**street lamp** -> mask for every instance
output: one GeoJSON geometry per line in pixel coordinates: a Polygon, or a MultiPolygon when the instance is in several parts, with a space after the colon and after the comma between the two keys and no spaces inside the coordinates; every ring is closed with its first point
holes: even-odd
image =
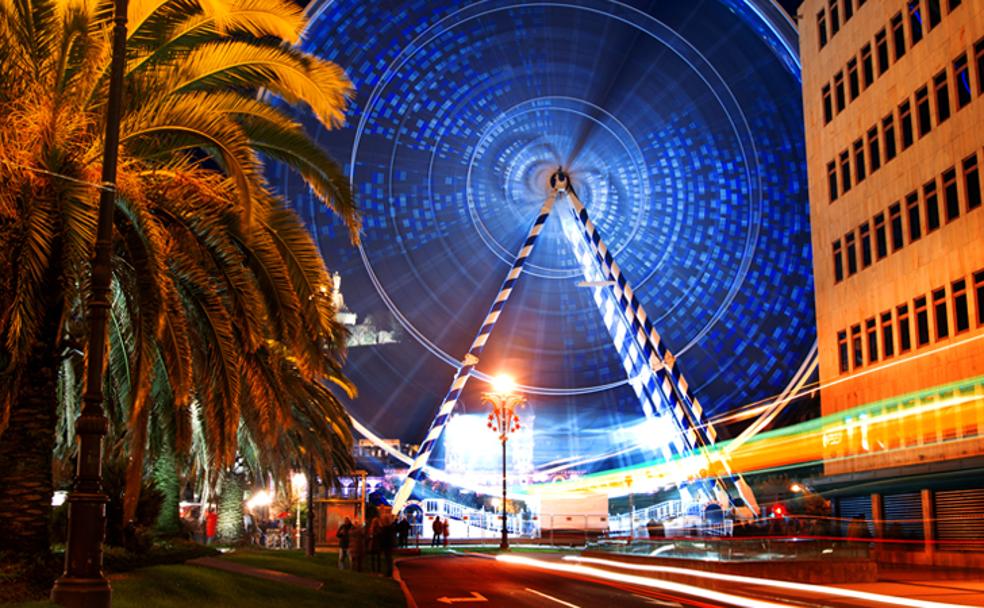
{"type": "Polygon", "coordinates": [[[492,408],[488,418],[488,427],[498,433],[502,448],[502,521],[500,549],[505,550],[509,548],[506,516],[507,498],[507,460],[506,445],[509,435],[519,429],[520,425],[516,409],[526,404],[526,399],[523,395],[516,393],[516,385],[510,377],[501,375],[492,380],[492,391],[482,393],[482,403],[487,404],[492,408]]]}

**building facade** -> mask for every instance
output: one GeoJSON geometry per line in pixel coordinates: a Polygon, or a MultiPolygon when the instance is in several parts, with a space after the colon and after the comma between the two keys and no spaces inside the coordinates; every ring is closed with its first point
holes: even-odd
{"type": "Polygon", "coordinates": [[[825,433],[825,473],[832,476],[937,462],[965,462],[984,454],[984,211],[982,203],[984,160],[984,0],[806,0],[799,9],[799,21],[820,360],[821,404],[824,416],[844,412],[842,423],[825,433]]]}

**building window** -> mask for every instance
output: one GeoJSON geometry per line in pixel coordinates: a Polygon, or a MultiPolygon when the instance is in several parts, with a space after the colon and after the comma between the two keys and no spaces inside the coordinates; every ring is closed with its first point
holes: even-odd
{"type": "Polygon", "coordinates": [[[965,194],[967,201],[967,207],[968,211],[975,209],[981,206],[982,202],[982,194],[977,162],[977,158],[976,153],[963,160],[962,165],[965,190],[965,194]]]}
{"type": "Polygon", "coordinates": [[[831,33],[830,31],[831,38],[838,33],[840,28],[839,11],[838,5],[840,0],[829,0],[830,27],[831,33]]]}
{"type": "Polygon", "coordinates": [[[879,360],[878,345],[878,338],[877,327],[875,318],[868,318],[865,323],[865,331],[867,340],[868,360],[869,365],[879,360]]]}
{"type": "Polygon", "coordinates": [[[889,218],[892,241],[892,252],[897,251],[903,247],[903,223],[900,203],[896,202],[889,207],[889,218]]]}
{"type": "Polygon", "coordinates": [[[920,7],[920,0],[909,0],[908,5],[909,19],[911,38],[911,43],[914,47],[923,37],[923,32],[922,15],[920,7]]]}
{"type": "Polygon", "coordinates": [[[828,171],[828,182],[829,198],[831,203],[837,200],[838,196],[838,182],[836,166],[834,162],[830,162],[827,167],[828,171]]]}
{"type": "Polygon", "coordinates": [[[872,249],[870,225],[867,221],[859,227],[859,236],[861,255],[862,266],[865,268],[869,267],[872,263],[872,249]]]}
{"type": "Polygon", "coordinates": [[[966,288],[966,282],[963,278],[951,284],[951,291],[953,300],[954,332],[956,334],[969,330],[970,325],[968,305],[968,298],[966,288]]]}
{"type": "Polygon", "coordinates": [[[910,101],[906,100],[898,107],[902,143],[901,148],[905,150],[913,144],[914,140],[914,135],[912,121],[910,101]]]}
{"type": "Polygon", "coordinates": [[[917,241],[921,238],[922,234],[921,214],[919,208],[918,193],[914,191],[905,197],[909,228],[909,242],[912,243],[917,241]]]}
{"type": "Polygon", "coordinates": [[[853,15],[853,0],[844,0],[844,22],[846,23],[853,15]]]}
{"type": "Polygon", "coordinates": [[[895,158],[897,154],[897,147],[894,124],[894,115],[891,114],[884,118],[882,122],[885,151],[885,161],[888,162],[895,158]]]}
{"type": "Polygon", "coordinates": [[[821,49],[827,44],[828,40],[826,21],[826,15],[825,10],[821,10],[817,15],[817,24],[819,41],[819,45],[821,49]]]}
{"type": "Polygon", "coordinates": [[[962,3],[962,0],[949,0],[948,3],[948,11],[952,12],[955,9],[962,3]]]}
{"type": "Polygon", "coordinates": [[[879,169],[881,165],[881,159],[877,126],[870,128],[867,134],[869,159],[870,165],[870,172],[873,173],[879,169]]]}
{"type": "Polygon", "coordinates": [[[863,46],[861,50],[861,70],[863,83],[865,88],[869,87],[873,84],[874,78],[874,69],[871,44],[869,43],[863,46]]]}
{"type": "Polygon", "coordinates": [[[841,241],[838,239],[833,244],[833,259],[835,283],[842,281],[844,277],[843,266],[843,258],[841,241]]]}
{"type": "Polygon", "coordinates": [[[930,339],[927,300],[926,296],[922,296],[915,299],[913,303],[916,326],[916,332],[917,346],[923,346],[929,343],[930,339]]]}
{"type": "Polygon", "coordinates": [[[974,284],[976,308],[977,325],[980,326],[984,325],[984,271],[978,271],[973,274],[974,284]]]}
{"type": "Polygon", "coordinates": [[[844,91],[843,72],[837,72],[834,77],[834,88],[836,107],[838,113],[844,110],[846,105],[845,90],[844,91]]]}
{"type": "Polygon", "coordinates": [[[850,328],[851,335],[852,365],[853,369],[857,369],[863,365],[863,354],[861,329],[860,325],[855,325],[850,328]]]}
{"type": "Polygon", "coordinates": [[[917,90],[915,97],[918,119],[918,126],[919,136],[922,137],[928,134],[932,128],[928,88],[924,86],[917,90]]]}
{"type": "Polygon", "coordinates": [[[934,77],[933,81],[934,85],[937,117],[937,124],[941,124],[947,120],[951,114],[948,86],[947,74],[944,69],[934,77]]]}
{"type": "Polygon", "coordinates": [[[843,194],[849,192],[852,186],[851,179],[851,175],[849,155],[847,151],[843,151],[840,155],[841,183],[843,194]]]}
{"type": "Polygon", "coordinates": [[[844,238],[844,244],[846,252],[847,268],[848,277],[849,276],[856,274],[858,270],[857,261],[857,257],[855,245],[855,234],[852,232],[848,232],[844,238]]]}
{"type": "Polygon", "coordinates": [[[886,29],[883,29],[876,33],[875,40],[879,75],[884,74],[889,68],[889,52],[886,29]]]}
{"type": "Polygon", "coordinates": [[[903,20],[901,13],[897,13],[890,21],[893,38],[894,52],[894,57],[896,61],[900,60],[905,54],[906,48],[903,20]]]}
{"type": "Polygon", "coordinates": [[[823,86],[822,93],[822,100],[824,124],[827,124],[831,122],[833,117],[833,111],[830,84],[823,86]]]}
{"type": "Polygon", "coordinates": [[[936,27],[941,21],[942,15],[941,4],[940,0],[927,0],[929,24],[930,29],[936,27]]]}
{"type": "Polygon", "coordinates": [[[945,288],[940,288],[933,291],[932,295],[934,311],[934,318],[936,330],[936,339],[941,340],[949,336],[949,324],[945,288]]]}
{"type": "Polygon", "coordinates": [[[926,234],[930,233],[939,228],[941,224],[939,203],[935,179],[925,184],[923,190],[926,208],[926,234]]]}
{"type": "Polygon", "coordinates": [[[838,349],[839,371],[842,373],[846,373],[849,369],[847,335],[846,331],[840,331],[837,333],[838,349]]]}
{"type": "Polygon", "coordinates": [[[960,214],[960,209],[955,168],[951,167],[942,173],[942,185],[944,200],[944,205],[946,220],[948,222],[958,218],[960,214]]]}
{"type": "Polygon", "coordinates": [[[852,101],[860,95],[860,84],[857,61],[857,60],[853,58],[847,63],[849,93],[852,101]]]}
{"type": "Polygon", "coordinates": [[[877,213],[874,217],[875,246],[876,258],[880,260],[888,255],[887,233],[884,213],[877,213]]]}
{"type": "Polygon", "coordinates": [[[975,43],[975,58],[977,69],[977,75],[978,93],[979,95],[984,94],[984,37],[975,43]]]}
{"type": "Polygon", "coordinates": [[[863,140],[859,139],[854,142],[853,147],[854,162],[855,166],[856,183],[859,183],[866,178],[866,169],[864,144],[863,140]]]}
{"type": "Polygon", "coordinates": [[[909,312],[908,305],[897,306],[896,314],[899,338],[899,352],[902,353],[909,351],[911,348],[911,333],[909,319],[909,312]]]}
{"type": "Polygon", "coordinates": [[[894,340],[892,320],[892,315],[891,311],[886,311],[881,314],[882,343],[883,347],[883,358],[888,359],[894,355],[894,340]]]}
{"type": "Polygon", "coordinates": [[[971,87],[967,57],[965,53],[959,56],[953,63],[953,68],[955,80],[957,103],[957,109],[959,110],[969,104],[972,98],[971,87]]]}

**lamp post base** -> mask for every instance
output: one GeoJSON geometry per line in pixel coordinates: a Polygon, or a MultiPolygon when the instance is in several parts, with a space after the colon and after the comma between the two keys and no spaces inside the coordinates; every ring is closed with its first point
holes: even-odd
{"type": "Polygon", "coordinates": [[[51,598],[53,602],[67,608],[108,608],[111,604],[112,591],[109,582],[106,578],[74,578],[62,577],[57,580],[52,589],[51,598]]]}

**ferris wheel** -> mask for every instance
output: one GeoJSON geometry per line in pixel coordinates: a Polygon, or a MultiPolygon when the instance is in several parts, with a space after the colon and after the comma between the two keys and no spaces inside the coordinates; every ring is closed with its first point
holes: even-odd
{"type": "MultiPolygon", "coordinates": [[[[795,30],[776,6],[764,0],[720,0],[701,3],[594,0],[521,2],[516,0],[367,2],[335,0],[313,3],[305,46],[346,68],[358,91],[347,129],[319,133],[319,139],[345,166],[365,216],[362,246],[350,249],[343,229],[290,177],[275,171],[274,179],[316,233],[327,263],[343,275],[347,302],[402,333],[400,344],[352,352],[348,372],[363,393],[351,406],[365,432],[420,443],[427,458],[410,468],[425,472],[424,463],[440,466],[440,436],[449,415],[474,408],[482,381],[507,366],[537,409],[539,463],[617,452],[639,420],[662,415],[659,389],[644,391],[639,369],[628,369],[611,314],[625,289],[600,266],[586,270],[584,255],[597,256],[598,244],[583,239],[585,214],[663,347],[673,346],[668,369],[688,370],[675,398],[694,401],[682,414],[693,423],[668,441],[654,442],[632,457],[659,457],[675,440],[681,449],[696,449],[710,437],[687,438],[688,428],[707,429],[706,419],[763,397],[787,393],[810,372],[815,346],[810,238],[795,30]],[[522,279],[512,277],[507,306],[495,307],[520,258],[522,279]],[[480,358],[472,350],[494,312],[494,332],[487,331],[480,358]],[[559,174],[574,187],[556,188],[559,174]]],[[[595,460],[603,467],[624,463],[620,458],[595,460]]]]}

